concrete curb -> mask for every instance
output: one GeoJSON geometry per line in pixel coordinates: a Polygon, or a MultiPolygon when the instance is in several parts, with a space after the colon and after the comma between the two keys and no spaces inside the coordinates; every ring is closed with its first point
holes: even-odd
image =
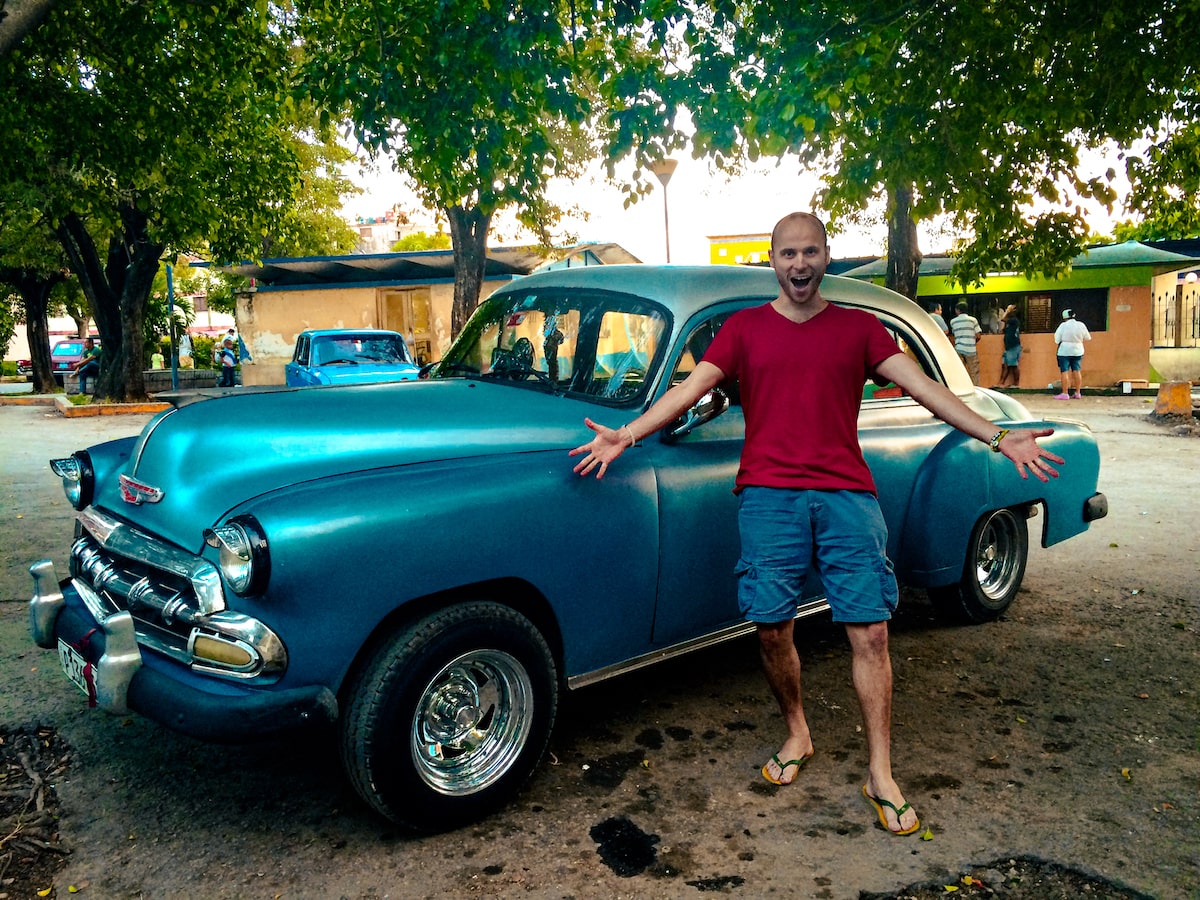
{"type": "Polygon", "coordinates": [[[65,417],[70,418],[130,414],[153,414],[170,409],[172,404],[161,402],[145,402],[125,403],[95,402],[79,405],[72,404],[65,395],[54,395],[53,402],[58,412],[65,417]]]}

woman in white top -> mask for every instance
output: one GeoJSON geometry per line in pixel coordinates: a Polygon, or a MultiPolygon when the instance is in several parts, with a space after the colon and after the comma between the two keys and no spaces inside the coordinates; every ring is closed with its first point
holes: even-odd
{"type": "Polygon", "coordinates": [[[1072,309],[1065,309],[1062,314],[1063,321],[1058,327],[1054,336],[1057,347],[1057,359],[1062,378],[1061,392],[1054,399],[1062,400],[1073,399],[1082,399],[1081,392],[1082,383],[1081,364],[1084,353],[1083,342],[1091,340],[1091,335],[1085,325],[1077,320],[1072,309]]]}

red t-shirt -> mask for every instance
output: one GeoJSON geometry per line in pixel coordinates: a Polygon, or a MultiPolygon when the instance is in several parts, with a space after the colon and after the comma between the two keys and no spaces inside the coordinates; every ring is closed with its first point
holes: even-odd
{"type": "Polygon", "coordinates": [[[875,491],[875,485],[859,446],[857,422],[864,384],[882,361],[902,351],[873,314],[830,305],[805,323],[795,323],[767,304],[739,311],[725,322],[703,358],[739,382],[746,427],[745,439],[735,490],[750,486],[802,489],[875,491]]]}

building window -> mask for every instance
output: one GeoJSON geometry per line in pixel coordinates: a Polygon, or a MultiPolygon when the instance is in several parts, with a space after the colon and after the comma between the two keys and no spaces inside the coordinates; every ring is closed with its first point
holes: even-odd
{"type": "Polygon", "coordinates": [[[1015,305],[1021,322],[1022,333],[1053,333],[1061,322],[1063,309],[1072,309],[1077,319],[1087,326],[1090,332],[1103,332],[1107,330],[1108,290],[1102,289],[1080,289],[1035,293],[984,293],[955,298],[943,298],[943,314],[948,322],[957,312],[957,304],[965,300],[968,306],[968,312],[980,322],[980,327],[985,334],[999,334],[1004,330],[999,317],[1009,305],[1015,305]]]}

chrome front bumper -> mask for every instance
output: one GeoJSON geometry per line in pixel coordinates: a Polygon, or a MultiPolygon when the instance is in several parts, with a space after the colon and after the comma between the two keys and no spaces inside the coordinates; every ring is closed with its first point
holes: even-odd
{"type": "MultiPolygon", "coordinates": [[[[98,707],[112,713],[123,714],[129,713],[128,690],[134,675],[142,665],[141,653],[137,643],[133,617],[126,611],[113,612],[106,609],[99,596],[85,584],[75,580],[73,584],[104,637],[104,649],[99,661],[92,665],[89,685],[94,688],[94,700],[98,707]]],[[[42,648],[53,649],[57,646],[56,622],[66,602],[53,563],[46,558],[29,567],[34,581],[34,591],[30,603],[30,628],[35,643],[42,648]]]]}

